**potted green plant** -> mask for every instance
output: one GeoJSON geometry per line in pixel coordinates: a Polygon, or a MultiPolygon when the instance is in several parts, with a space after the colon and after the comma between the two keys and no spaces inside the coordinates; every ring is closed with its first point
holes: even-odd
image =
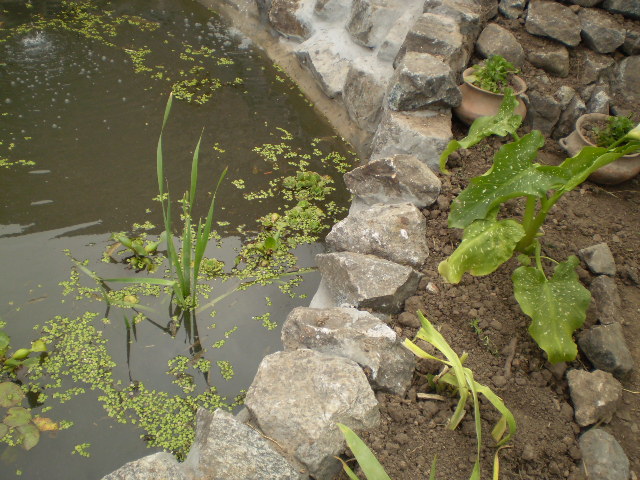
{"type": "MultiPolygon", "coordinates": [[[[634,128],[635,124],[631,116],[612,116],[596,113],[587,113],[578,118],[575,129],[570,135],[559,140],[560,145],[569,155],[574,156],[586,146],[595,146],[608,148],[618,142],[630,131],[634,128]]],[[[589,180],[599,184],[614,185],[630,179],[640,173],[640,153],[625,156],[601,168],[589,176],[589,180]]]]}
{"type": "Polygon", "coordinates": [[[524,80],[518,76],[519,70],[502,56],[494,55],[483,62],[466,69],[463,73],[463,83],[460,87],[462,98],[461,105],[453,110],[460,120],[469,125],[477,118],[485,116],[492,116],[496,114],[503,99],[505,90],[509,88],[513,90],[518,100],[518,105],[514,112],[524,118],[526,114],[526,106],[520,97],[526,90],[527,86],[524,80]]]}

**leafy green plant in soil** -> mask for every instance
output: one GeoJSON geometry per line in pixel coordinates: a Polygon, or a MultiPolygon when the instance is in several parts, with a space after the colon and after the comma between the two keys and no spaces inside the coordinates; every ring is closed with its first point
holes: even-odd
{"type": "Polygon", "coordinates": [[[613,116],[608,119],[607,126],[600,129],[596,128],[593,133],[596,137],[596,146],[607,148],[619,141],[630,131],[632,130],[635,125],[632,119],[631,115],[627,116],[613,116]]]}
{"type": "MultiPolygon", "coordinates": [[[[483,395],[488,401],[501,415],[491,433],[498,448],[494,456],[493,479],[498,480],[500,475],[500,469],[498,456],[499,450],[505,446],[516,432],[516,420],[500,398],[490,388],[475,381],[472,370],[463,365],[467,357],[465,352],[460,358],[442,336],[422,313],[418,312],[422,325],[413,341],[406,339],[404,345],[420,358],[434,360],[444,364],[444,368],[436,381],[454,388],[459,396],[459,401],[447,427],[452,430],[456,429],[466,413],[466,407],[470,397],[472,405],[475,423],[477,446],[477,453],[470,480],[480,480],[481,476],[480,458],[482,445],[482,431],[479,395],[483,395]],[[415,344],[415,340],[423,340],[432,345],[444,355],[446,360],[430,355],[415,344]]],[[[345,425],[338,425],[365,476],[369,480],[391,480],[375,456],[359,437],[345,425]]],[[[346,462],[340,459],[349,478],[353,480],[359,479],[346,462]]],[[[434,458],[430,471],[429,480],[435,480],[437,459],[434,458]]]]}
{"type": "Polygon", "coordinates": [[[504,90],[510,86],[510,80],[511,76],[519,73],[519,70],[510,62],[500,55],[493,55],[482,63],[473,67],[473,73],[464,79],[482,89],[498,94],[504,93],[504,90]]]}
{"type": "Polygon", "coordinates": [[[585,147],[574,157],[567,159],[558,166],[541,165],[535,162],[539,150],[544,146],[544,136],[536,129],[521,138],[516,132],[522,121],[521,116],[513,114],[517,101],[512,91],[507,91],[499,111],[495,116],[481,117],[473,123],[466,138],[450,142],[440,158],[441,171],[446,172],[446,162],[449,155],[459,148],[469,148],[490,135],[512,136],[514,140],[502,146],[494,156],[492,167],[484,174],[471,180],[468,187],[453,201],[448,221],[449,227],[464,229],[462,242],[452,254],[438,266],[439,273],[450,283],[459,283],[466,271],[477,277],[490,274],[516,254],[522,265],[514,271],[512,278],[515,296],[523,312],[532,318],[529,333],[547,354],[550,363],[574,360],[578,351],[571,335],[584,323],[591,295],[580,283],[575,269],[579,262],[575,255],[560,263],[542,255],[541,235],[540,230],[549,212],[564,194],[574,189],[588,178],[591,173],[623,156],[640,150],[640,125],[608,147],[585,147]],[[519,198],[524,199],[524,214],[520,220],[500,216],[502,207],[506,202],[519,198]],[[543,259],[552,262],[556,266],[550,275],[543,266],[543,259]]]}

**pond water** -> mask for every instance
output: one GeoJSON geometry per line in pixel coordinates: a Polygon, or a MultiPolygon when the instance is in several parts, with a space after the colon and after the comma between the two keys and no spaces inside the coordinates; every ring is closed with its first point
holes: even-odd
{"type": "MultiPolygon", "coordinates": [[[[67,297],[60,295],[74,265],[64,250],[104,278],[138,275],[121,263],[101,263],[112,232],[131,232],[133,222],[162,224],[156,173],[156,145],[169,92],[192,99],[175,100],[164,134],[165,175],[174,200],[189,186],[191,157],[203,127],[196,216],[206,216],[209,196],[225,166],[229,170],[217,196],[216,225],[221,241],[211,243],[206,254],[226,262],[228,272],[240,247],[260,230],[256,218],[292,207],[292,199],[278,195],[278,178],[294,174],[302,167],[339,178],[335,159],[354,158],[288,78],[244,38],[229,28],[212,12],[193,1],[175,0],[91,2],[101,8],[73,10],[64,2],[34,0],[30,3],[5,1],[0,4],[0,248],[3,270],[0,286],[0,318],[16,349],[38,338],[41,330],[33,330],[55,316],[74,318],[93,311],[97,316],[91,323],[106,341],[115,381],[184,396],[175,376],[167,375],[169,361],[177,357],[206,358],[214,365],[208,375],[190,374],[197,394],[213,384],[229,404],[250,382],[263,355],[280,349],[279,330],[286,313],[314,292],[320,277],[314,272],[307,274],[293,297],[280,292],[277,282],[230,295],[211,308],[197,314],[197,322],[181,326],[174,337],[169,333],[168,296],[152,301],[154,312],[131,329],[133,312],[107,308],[102,301],[76,297],[79,286],[67,297]],[[249,201],[247,192],[270,191],[275,194],[249,201]],[[235,375],[225,379],[230,364],[235,375]]],[[[52,406],[46,416],[75,423],[70,429],[43,433],[39,444],[29,452],[0,443],[1,478],[94,479],[152,451],[140,437],[150,432],[136,425],[119,423],[108,415],[100,391],[88,391],[62,404],[51,397],[33,411],[52,406]],[[92,455],[85,459],[76,449],[92,455]]],[[[323,245],[314,242],[296,247],[299,267],[309,266],[323,245]]],[[[339,179],[327,201],[345,206],[348,199],[339,179]]],[[[237,284],[212,280],[214,298],[237,284]]],[[[96,287],[94,282],[80,271],[78,285],[96,287]]],[[[151,239],[161,229],[150,229],[151,239]]]]}

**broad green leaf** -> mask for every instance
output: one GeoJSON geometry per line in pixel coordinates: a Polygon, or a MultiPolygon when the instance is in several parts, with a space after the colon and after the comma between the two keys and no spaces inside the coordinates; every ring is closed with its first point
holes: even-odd
{"type": "Polygon", "coordinates": [[[575,271],[579,261],[576,256],[571,256],[568,260],[557,265],[553,276],[549,279],[545,277],[544,273],[536,268],[522,266],[515,270],[512,277],[514,288],[515,297],[524,313],[533,319],[528,331],[538,344],[546,352],[550,363],[575,360],[577,353],[577,347],[572,338],[572,333],[583,325],[591,297],[589,291],[581,284],[575,271]]]}
{"type": "Polygon", "coordinates": [[[9,347],[10,343],[10,338],[4,331],[0,331],[0,356],[2,356],[6,351],[9,347]]]}
{"type": "Polygon", "coordinates": [[[34,352],[46,352],[47,350],[46,344],[41,340],[37,340],[33,342],[32,341],[31,351],[34,352]]]}
{"type": "Polygon", "coordinates": [[[368,480],[390,480],[390,478],[371,450],[366,445],[350,428],[345,425],[338,423],[337,425],[343,434],[348,445],[357,460],[360,467],[364,473],[368,480]]]}
{"type": "Polygon", "coordinates": [[[534,130],[520,139],[511,143],[506,144],[495,154],[493,166],[484,175],[473,178],[468,186],[452,203],[448,222],[450,228],[464,228],[475,220],[487,218],[488,213],[509,199],[524,196],[546,197],[547,190],[563,185],[567,181],[567,176],[561,168],[552,166],[541,166],[533,163],[537,156],[538,151],[544,144],[544,138],[539,131],[534,130]]]}
{"type": "Polygon", "coordinates": [[[10,427],[17,427],[28,424],[31,419],[31,411],[23,407],[16,406],[8,409],[6,417],[3,419],[3,423],[10,427]]]}
{"type": "Polygon", "coordinates": [[[485,138],[492,135],[504,136],[508,134],[514,135],[522,122],[522,117],[513,113],[518,104],[518,100],[514,94],[512,89],[506,89],[504,93],[504,98],[496,115],[492,116],[486,116],[476,119],[471,126],[467,136],[463,139],[450,141],[440,158],[440,168],[443,173],[448,173],[446,169],[446,162],[450,154],[461,148],[468,148],[478,143],[485,138]]]}
{"type": "Polygon", "coordinates": [[[11,407],[17,405],[21,403],[25,395],[21,388],[16,384],[12,382],[2,382],[0,385],[0,407],[11,407]]]}
{"type": "Polygon", "coordinates": [[[38,444],[40,437],[40,432],[36,426],[30,423],[18,427],[18,430],[22,436],[22,447],[27,451],[31,449],[38,444]]]}
{"type": "Polygon", "coordinates": [[[489,274],[496,270],[500,265],[510,259],[518,242],[525,234],[523,227],[517,222],[513,220],[477,220],[465,229],[463,239],[461,243],[449,258],[439,264],[438,270],[448,283],[459,283],[465,272],[469,272],[473,275],[480,276],[489,274]]]}

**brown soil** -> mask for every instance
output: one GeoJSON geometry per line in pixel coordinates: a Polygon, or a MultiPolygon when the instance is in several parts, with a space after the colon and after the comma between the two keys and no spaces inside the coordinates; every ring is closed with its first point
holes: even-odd
{"type": "MultiPolygon", "coordinates": [[[[564,373],[567,368],[590,369],[589,361],[582,357],[568,365],[550,365],[527,331],[529,320],[520,310],[514,298],[511,277],[516,261],[503,265],[497,272],[485,277],[466,276],[458,286],[445,284],[437,271],[438,263],[448,256],[460,241],[460,231],[447,228],[448,205],[471,178],[485,172],[502,139],[493,138],[467,151],[451,163],[452,177],[443,177],[443,191],[437,203],[424,210],[429,230],[430,256],[423,270],[425,276],[416,295],[407,300],[404,313],[392,323],[399,334],[412,338],[418,329],[404,326],[414,320],[412,316],[419,309],[434,323],[458,354],[469,352],[468,363],[480,383],[490,386],[502,398],[517,419],[518,431],[509,448],[500,451],[501,479],[580,479],[580,452],[576,442],[581,430],[574,420],[564,373]],[[477,318],[481,333],[471,326],[477,318]]],[[[544,227],[544,254],[560,261],[582,248],[604,241],[610,246],[618,267],[617,281],[623,301],[623,326],[637,365],[640,365],[640,324],[637,320],[640,309],[640,236],[640,181],[635,179],[618,186],[603,188],[587,183],[566,195],[551,212],[544,227]]],[[[379,393],[383,421],[379,429],[362,435],[394,480],[427,479],[431,460],[437,455],[438,479],[460,480],[469,478],[476,448],[475,431],[471,411],[456,432],[445,428],[455,406],[455,398],[442,402],[416,399],[417,393],[430,392],[425,374],[437,374],[439,366],[425,362],[419,364],[412,388],[404,398],[379,393]]],[[[637,440],[640,427],[640,395],[631,392],[640,390],[640,375],[636,370],[624,384],[625,392],[622,406],[606,429],[621,443],[636,473],[640,473],[640,444],[637,440]]],[[[483,427],[483,478],[490,478],[494,447],[489,433],[498,415],[489,405],[482,407],[483,427]]],[[[555,141],[549,139],[538,160],[543,163],[557,163],[564,155],[555,141]]],[[[593,277],[583,264],[578,273],[587,287],[593,277]]],[[[516,204],[507,207],[516,212],[516,204]]]]}

